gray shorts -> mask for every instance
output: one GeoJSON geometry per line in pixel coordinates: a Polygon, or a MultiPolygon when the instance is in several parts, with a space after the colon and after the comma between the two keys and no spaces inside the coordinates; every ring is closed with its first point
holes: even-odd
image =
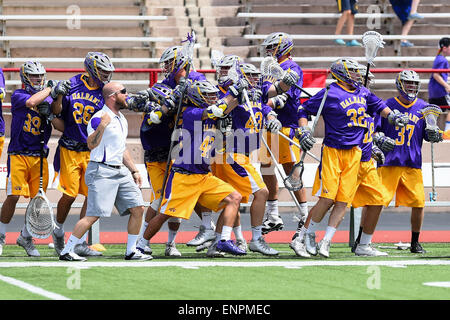
{"type": "Polygon", "coordinates": [[[111,216],[114,205],[122,217],[130,213],[129,209],[140,206],[144,206],[144,203],[141,191],[134,181],[129,170],[124,165],[119,169],[108,167],[106,165],[90,161],[88,164],[85,175],[85,180],[88,188],[87,209],[86,216],[107,217],[111,216]]]}

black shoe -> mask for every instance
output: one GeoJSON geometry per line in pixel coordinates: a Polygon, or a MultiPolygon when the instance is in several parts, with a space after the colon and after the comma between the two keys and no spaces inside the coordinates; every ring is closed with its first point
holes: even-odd
{"type": "Polygon", "coordinates": [[[66,261],[86,261],[87,259],[83,257],[81,257],[76,254],[72,252],[70,252],[59,256],[59,260],[66,261]]]}
{"type": "Polygon", "coordinates": [[[414,242],[416,243],[411,243],[411,245],[410,249],[411,253],[426,253],[426,250],[424,250],[419,242],[414,242]]]}
{"type": "Polygon", "coordinates": [[[357,241],[355,241],[351,248],[351,252],[354,253],[355,253],[356,247],[358,246],[359,242],[357,241]]]}

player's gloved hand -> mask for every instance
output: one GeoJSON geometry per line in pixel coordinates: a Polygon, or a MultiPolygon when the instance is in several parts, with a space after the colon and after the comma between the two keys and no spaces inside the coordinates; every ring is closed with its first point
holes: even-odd
{"type": "Polygon", "coordinates": [[[244,78],[241,79],[235,83],[229,86],[228,91],[234,98],[238,99],[238,103],[241,104],[242,104],[244,100],[243,97],[243,91],[248,89],[249,84],[244,78]]]}
{"type": "Polygon", "coordinates": [[[432,143],[437,143],[443,141],[443,131],[438,128],[433,128],[435,129],[425,129],[425,132],[429,141],[432,143]]]}
{"type": "Polygon", "coordinates": [[[260,89],[254,88],[249,93],[249,99],[254,102],[259,102],[261,99],[263,93],[262,92],[260,89]]]}
{"type": "Polygon", "coordinates": [[[70,94],[71,84],[69,80],[57,81],[49,80],[48,85],[52,87],[51,92],[50,94],[53,99],[57,99],[58,95],[62,95],[64,96],[70,94]]]}
{"type": "Polygon", "coordinates": [[[380,151],[387,152],[392,151],[396,145],[396,144],[395,140],[391,138],[386,136],[383,132],[375,132],[373,135],[373,142],[382,150],[380,151]]]}
{"type": "Polygon", "coordinates": [[[286,85],[290,87],[297,83],[300,78],[298,74],[293,70],[289,69],[290,70],[287,70],[282,79],[282,83],[283,81],[286,85]]]}
{"type": "Polygon", "coordinates": [[[275,117],[272,118],[267,120],[266,125],[266,127],[269,132],[276,133],[282,128],[282,125],[280,121],[275,117]]]}
{"type": "Polygon", "coordinates": [[[46,119],[50,116],[51,112],[51,108],[50,104],[46,101],[43,101],[41,104],[37,105],[37,108],[38,112],[42,118],[46,119]]]}
{"type": "Polygon", "coordinates": [[[232,118],[230,115],[226,115],[226,116],[221,118],[217,120],[217,128],[223,135],[227,135],[231,132],[232,124],[233,123],[232,118]]]}
{"type": "Polygon", "coordinates": [[[396,109],[394,109],[389,113],[387,118],[389,123],[394,126],[403,127],[409,122],[409,118],[407,114],[400,113],[400,111],[396,109]]]}
{"type": "Polygon", "coordinates": [[[384,164],[385,158],[385,156],[381,149],[374,144],[372,144],[372,158],[376,160],[379,165],[384,164]]]}
{"type": "Polygon", "coordinates": [[[148,124],[159,124],[163,121],[161,120],[163,116],[162,107],[157,105],[152,108],[149,114],[149,117],[147,121],[148,124]]]}
{"type": "Polygon", "coordinates": [[[142,112],[147,113],[149,110],[149,105],[147,104],[147,100],[144,96],[137,94],[130,94],[126,99],[127,104],[128,108],[129,109],[136,112],[142,112]]]}
{"type": "Polygon", "coordinates": [[[220,118],[224,116],[224,111],[226,110],[227,106],[227,105],[223,100],[219,100],[216,104],[211,105],[206,108],[208,118],[212,118],[210,119],[216,118],[220,118]]]}
{"type": "Polygon", "coordinates": [[[273,108],[276,109],[282,109],[285,105],[286,102],[288,98],[288,95],[284,93],[280,95],[278,95],[270,99],[272,102],[273,108]]]}
{"type": "Polygon", "coordinates": [[[4,99],[6,95],[6,93],[5,88],[0,87],[0,100],[3,104],[4,99]]]}
{"type": "Polygon", "coordinates": [[[315,138],[312,135],[311,129],[308,127],[303,126],[305,127],[300,127],[296,130],[295,135],[298,140],[303,151],[309,151],[313,146],[316,142],[315,138]]]}

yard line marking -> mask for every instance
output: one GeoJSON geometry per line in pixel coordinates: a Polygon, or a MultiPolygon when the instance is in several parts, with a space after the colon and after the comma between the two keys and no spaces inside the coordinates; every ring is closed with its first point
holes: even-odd
{"type": "Polygon", "coordinates": [[[0,280],[1,280],[9,284],[16,286],[25,290],[45,297],[54,300],[72,300],[62,295],[61,295],[45,290],[39,287],[34,286],[28,283],[9,277],[1,275],[0,276],[0,280]]]}
{"type": "Polygon", "coordinates": [[[304,259],[296,261],[256,261],[252,262],[244,261],[181,261],[176,261],[136,261],[132,262],[124,261],[110,262],[106,261],[80,262],[67,262],[63,261],[45,262],[29,261],[31,262],[0,262],[0,268],[23,267],[76,267],[80,268],[93,267],[178,267],[187,268],[210,267],[272,267],[297,268],[311,266],[385,266],[392,267],[416,265],[450,265],[450,260],[440,260],[436,259],[428,260],[424,259],[416,260],[384,260],[372,261],[368,260],[362,261],[340,261],[310,260],[304,259]]]}
{"type": "Polygon", "coordinates": [[[423,285],[430,286],[439,287],[450,288],[450,282],[425,282],[427,283],[423,283],[423,285]]]}

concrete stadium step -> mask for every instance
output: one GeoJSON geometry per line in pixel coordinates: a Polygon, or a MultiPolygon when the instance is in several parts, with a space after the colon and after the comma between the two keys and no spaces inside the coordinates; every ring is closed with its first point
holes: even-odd
{"type": "Polygon", "coordinates": [[[144,36],[142,28],[136,24],[126,27],[121,25],[112,27],[93,27],[91,28],[83,27],[79,29],[65,29],[62,32],[60,28],[50,27],[7,27],[7,34],[9,36],[61,36],[68,37],[77,36],[100,37],[142,37],[144,36]]]}
{"type": "Polygon", "coordinates": [[[78,3],[74,3],[62,5],[59,1],[47,6],[43,5],[39,1],[39,5],[24,5],[19,3],[14,5],[3,5],[3,14],[6,15],[61,15],[71,14],[73,12],[67,13],[68,6],[73,5],[77,5],[80,9],[80,14],[85,15],[139,15],[139,7],[134,5],[116,4],[111,3],[111,5],[102,5],[98,0],[94,6],[92,2],[87,6],[83,6],[78,3]]]}

